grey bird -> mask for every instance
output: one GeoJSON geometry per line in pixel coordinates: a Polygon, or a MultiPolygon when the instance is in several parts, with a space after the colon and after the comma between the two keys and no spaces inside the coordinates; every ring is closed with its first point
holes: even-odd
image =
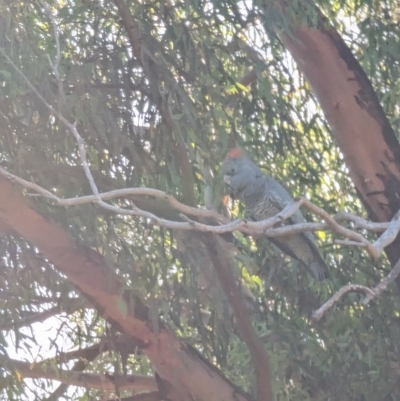
{"type": "MultiPolygon", "coordinates": [[[[235,197],[236,197],[244,203],[246,211],[246,218],[253,221],[258,221],[266,219],[277,214],[285,208],[293,199],[286,189],[276,180],[264,174],[251,160],[244,156],[240,149],[235,148],[228,153],[221,166],[221,172],[224,176],[224,180],[231,188],[235,197]]],[[[320,253],[315,243],[314,236],[309,232],[274,238],[267,238],[285,253],[299,261],[306,266],[311,274],[316,280],[321,281],[329,275],[327,266],[320,253]]],[[[285,220],[284,224],[294,224],[303,223],[306,221],[300,210],[297,210],[289,219],[285,220]]]]}

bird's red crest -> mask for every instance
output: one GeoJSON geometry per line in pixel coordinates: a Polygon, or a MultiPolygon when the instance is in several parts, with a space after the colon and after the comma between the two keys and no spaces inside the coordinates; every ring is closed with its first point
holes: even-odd
{"type": "Polygon", "coordinates": [[[233,148],[233,149],[229,151],[226,157],[227,158],[239,158],[243,156],[243,155],[242,151],[238,148],[233,148]]]}

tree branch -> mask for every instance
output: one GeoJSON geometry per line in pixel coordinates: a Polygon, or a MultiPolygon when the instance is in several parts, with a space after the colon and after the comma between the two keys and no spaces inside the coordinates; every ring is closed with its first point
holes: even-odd
{"type": "Polygon", "coordinates": [[[389,285],[400,275],[400,259],[395,265],[388,275],[379,283],[372,289],[372,294],[371,292],[367,293],[366,297],[360,302],[364,305],[366,305],[372,300],[379,296],[382,292],[386,290],[389,285]]]}
{"type": "MultiPolygon", "coordinates": [[[[74,359],[79,358],[74,364],[71,370],[75,372],[81,372],[86,369],[87,365],[92,361],[96,359],[104,350],[101,346],[101,342],[92,346],[88,347],[84,349],[77,350],[66,353],[61,353],[57,356],[57,360],[62,363],[74,359]]],[[[69,384],[61,383],[44,401],[55,401],[59,400],[62,395],[67,391],[69,384]]],[[[46,365],[46,363],[54,361],[55,358],[50,358],[52,359],[42,361],[42,364],[46,365]]]]}
{"type": "MultiPolygon", "coordinates": [[[[119,401],[161,401],[165,400],[165,397],[159,392],[148,392],[150,393],[146,393],[138,394],[133,396],[121,398],[119,398],[119,401]]],[[[111,399],[107,401],[115,401],[115,399],[111,399]]]]}
{"type": "Polygon", "coordinates": [[[330,227],[333,231],[346,237],[353,241],[357,241],[361,243],[365,244],[366,249],[372,258],[377,259],[380,253],[375,249],[369,241],[360,234],[355,232],[340,225],[336,222],[334,218],[329,215],[326,211],[310,202],[310,201],[304,198],[303,205],[309,209],[313,213],[325,220],[325,221],[330,227]]]}
{"type": "Polygon", "coordinates": [[[361,302],[362,305],[366,305],[372,300],[379,296],[382,292],[386,290],[389,285],[396,280],[396,279],[400,274],[400,259],[395,265],[388,275],[382,280],[372,289],[368,287],[362,285],[354,284],[349,284],[343,287],[338,291],[326,302],[317,310],[312,314],[311,320],[314,322],[318,322],[328,310],[334,306],[346,293],[351,291],[364,293],[365,295],[364,299],[361,302]]]}
{"type": "Polygon", "coordinates": [[[252,362],[255,369],[255,373],[257,385],[257,401],[273,401],[274,398],[272,388],[272,378],[268,355],[261,340],[253,327],[245,301],[241,292],[237,285],[233,272],[234,271],[228,260],[229,260],[226,251],[223,246],[222,240],[214,235],[210,236],[202,234],[201,238],[207,249],[214,267],[216,271],[222,288],[232,307],[234,315],[237,321],[238,329],[249,350],[252,362]]]}
{"type": "Polygon", "coordinates": [[[383,234],[374,242],[373,247],[376,251],[378,255],[383,252],[384,248],[393,243],[396,239],[399,233],[400,229],[400,209],[394,216],[390,222],[389,225],[383,234]]]}
{"type": "MultiPolygon", "coordinates": [[[[86,157],[86,151],[84,142],[76,128],[76,124],[72,124],[50,105],[30,82],[28,78],[23,74],[1,48],[0,51],[7,60],[13,67],[23,78],[28,85],[47,107],[52,112],[59,118],[70,131],[76,139],[83,168],[90,185],[95,198],[92,200],[105,209],[114,213],[136,216],[146,217],[165,227],[186,230],[193,229],[217,233],[221,233],[233,230],[245,226],[253,225],[258,228],[262,224],[262,232],[283,220],[291,216],[299,207],[303,205],[311,211],[325,220],[327,225],[336,233],[343,235],[351,240],[364,244],[367,251],[373,259],[377,259],[382,251],[382,246],[386,246],[393,237],[395,232],[399,232],[400,228],[400,214],[395,216],[395,220],[399,222],[391,225],[390,230],[378,244],[380,248],[376,249],[369,241],[360,234],[341,226],[325,211],[304,198],[300,198],[287,206],[283,211],[276,216],[262,222],[250,223],[240,220],[225,224],[224,226],[212,227],[193,221],[189,221],[185,224],[180,222],[173,222],[161,219],[153,214],[134,207],[130,210],[110,205],[103,201],[89,167],[86,157]],[[284,217],[286,212],[290,216],[284,217]]],[[[33,189],[41,191],[44,196],[60,202],[60,199],[46,190],[41,188],[35,184],[27,182],[18,177],[14,176],[0,168],[0,173],[10,178],[13,178],[24,184],[29,186],[33,189]]],[[[136,30],[131,27],[135,25],[130,15],[129,23],[131,28],[130,33],[135,41],[135,46],[138,45],[137,41],[136,30]]],[[[115,0],[118,6],[128,12],[129,10],[123,0],[115,0]]],[[[170,196],[166,200],[173,202],[170,196]]]]}
{"type": "Polygon", "coordinates": [[[27,326],[37,322],[43,322],[49,318],[64,312],[68,314],[71,314],[82,308],[92,307],[86,301],[80,298],[71,298],[69,299],[63,299],[61,304],[40,312],[32,313],[27,316],[11,322],[7,322],[0,325],[0,330],[8,331],[9,330],[15,330],[25,326],[27,326]]]}
{"type": "MultiPolygon", "coordinates": [[[[124,0],[114,0],[126,30],[134,55],[143,68],[145,74],[150,83],[150,87],[153,99],[168,129],[168,133],[171,138],[174,131],[178,138],[175,144],[175,153],[181,169],[182,177],[182,190],[185,202],[193,207],[196,203],[196,199],[194,191],[195,186],[192,166],[189,161],[185,145],[176,128],[176,124],[172,117],[168,107],[165,103],[159,91],[160,83],[160,69],[147,48],[142,45],[142,41],[140,35],[140,30],[132,15],[128,6],[124,0]]],[[[176,83],[173,76],[170,74],[168,69],[165,69],[165,74],[167,74],[167,82],[172,82],[176,87],[176,83]]]]}
{"type": "MultiPolygon", "coordinates": [[[[275,27],[284,45],[289,51],[309,82],[321,106],[346,163],[352,180],[371,220],[383,222],[391,220],[400,208],[400,144],[392,127],[366,74],[350,49],[329,21],[313,3],[304,1],[297,2],[293,1],[281,2],[273,0],[264,0],[263,5],[265,14],[269,12],[268,6],[277,7],[287,21],[287,27],[275,27]],[[313,27],[304,22],[295,17],[303,12],[305,8],[315,16],[313,27]]],[[[400,257],[400,237],[385,249],[393,267],[400,257]]],[[[400,280],[397,285],[400,289],[400,280]]]]}
{"type": "Polygon", "coordinates": [[[109,390],[114,391],[117,385],[120,390],[143,391],[149,391],[153,392],[158,390],[158,386],[154,377],[134,375],[115,377],[106,373],[101,375],[56,369],[50,366],[45,366],[42,364],[38,364],[19,361],[0,356],[0,361],[3,367],[10,371],[15,370],[26,378],[43,378],[81,387],[109,390]]]}
{"type": "MultiPolygon", "coordinates": [[[[150,219],[153,223],[167,228],[183,230],[191,230],[221,234],[237,230],[247,234],[263,234],[268,237],[278,237],[308,231],[320,231],[329,229],[353,241],[344,244],[364,247],[373,259],[378,258],[391,239],[394,240],[400,229],[400,212],[396,215],[391,223],[371,223],[348,213],[339,213],[336,218],[331,216],[326,211],[304,198],[297,198],[290,203],[278,214],[268,219],[256,222],[251,222],[241,219],[232,221],[212,210],[190,207],[178,201],[172,196],[163,191],[151,188],[126,188],[99,194],[86,160],[84,147],[79,146],[82,153],[82,162],[85,167],[85,173],[89,175],[97,194],[67,199],[61,199],[49,191],[32,182],[27,181],[10,173],[0,166],[0,174],[12,181],[16,182],[25,188],[30,189],[61,206],[73,206],[91,203],[95,203],[107,210],[117,214],[128,215],[150,219]],[[178,222],[161,218],[150,212],[138,208],[134,206],[130,209],[122,208],[105,203],[104,200],[127,197],[132,195],[152,196],[167,201],[171,207],[189,215],[212,218],[217,222],[224,223],[217,226],[204,224],[190,219],[184,215],[180,215],[186,222],[178,222]],[[271,228],[292,216],[302,205],[318,216],[324,219],[326,223],[304,223],[276,228],[271,228]],[[377,232],[386,229],[382,235],[383,239],[379,239],[373,244],[360,234],[342,226],[337,222],[345,220],[354,221],[363,228],[377,232]]],[[[76,130],[76,134],[80,137],[76,130]]]]}
{"type": "Polygon", "coordinates": [[[362,285],[354,284],[348,284],[335,293],[330,299],[326,302],[317,310],[313,313],[311,319],[313,322],[317,322],[323,317],[324,313],[335,305],[346,293],[351,292],[361,292],[365,294],[373,294],[373,290],[368,287],[362,285]]]}
{"type": "Polygon", "coordinates": [[[177,401],[186,400],[193,396],[199,399],[215,400],[215,394],[228,401],[242,401],[249,399],[247,395],[239,391],[213,367],[188,350],[185,343],[181,341],[160,321],[156,332],[149,318],[149,310],[138,298],[124,289],[124,284],[107,264],[101,255],[82,246],[72,240],[67,232],[51,220],[42,216],[27,205],[19,192],[4,178],[0,176],[0,218],[40,251],[49,262],[54,264],[55,268],[66,276],[111,324],[122,332],[136,339],[144,353],[152,362],[157,373],[169,387],[169,396],[177,401]]]}

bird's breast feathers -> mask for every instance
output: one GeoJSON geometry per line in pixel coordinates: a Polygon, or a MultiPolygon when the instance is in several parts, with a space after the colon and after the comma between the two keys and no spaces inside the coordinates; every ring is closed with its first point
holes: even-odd
{"type": "Polygon", "coordinates": [[[225,183],[229,185],[231,184],[231,176],[227,175],[224,175],[223,178],[225,183]]]}

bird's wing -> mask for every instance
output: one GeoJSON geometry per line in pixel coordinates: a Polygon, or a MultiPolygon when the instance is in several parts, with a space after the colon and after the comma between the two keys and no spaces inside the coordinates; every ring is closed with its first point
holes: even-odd
{"type": "MultiPolygon", "coordinates": [[[[267,196],[270,202],[274,204],[274,209],[278,210],[277,214],[284,209],[289,203],[293,201],[292,197],[286,189],[278,182],[270,177],[266,176],[267,186],[267,196]]],[[[297,224],[306,222],[306,221],[300,210],[297,210],[291,217],[286,220],[288,224],[297,224]]]]}
{"type": "Polygon", "coordinates": [[[328,269],[313,239],[312,239],[304,233],[300,233],[298,234],[268,239],[285,253],[303,263],[309,270],[316,280],[322,280],[328,276],[328,269]]]}
{"type": "MultiPolygon", "coordinates": [[[[276,205],[274,206],[281,211],[291,202],[293,201],[293,199],[287,190],[278,182],[270,177],[266,176],[267,182],[267,188],[270,188],[270,192],[274,194],[274,195],[270,197],[272,202],[276,205]]],[[[286,225],[306,223],[306,220],[303,215],[299,208],[290,218],[286,219],[283,224],[286,225]]],[[[304,232],[304,234],[310,241],[314,241],[314,235],[310,232],[304,232]]]]}
{"type": "MultiPolygon", "coordinates": [[[[310,232],[304,232],[298,234],[276,238],[268,238],[284,252],[289,255],[302,262],[307,266],[314,277],[320,280],[326,277],[328,273],[327,267],[321,255],[319,250],[314,241],[314,235],[310,232]],[[301,254],[297,254],[299,253],[293,250],[302,248],[301,254]]],[[[292,198],[285,188],[276,181],[267,177],[269,193],[274,195],[268,196],[271,207],[269,209],[275,209],[275,211],[280,211],[292,201],[292,198]]],[[[307,222],[299,209],[289,218],[285,220],[284,225],[298,224],[307,222]]]]}

